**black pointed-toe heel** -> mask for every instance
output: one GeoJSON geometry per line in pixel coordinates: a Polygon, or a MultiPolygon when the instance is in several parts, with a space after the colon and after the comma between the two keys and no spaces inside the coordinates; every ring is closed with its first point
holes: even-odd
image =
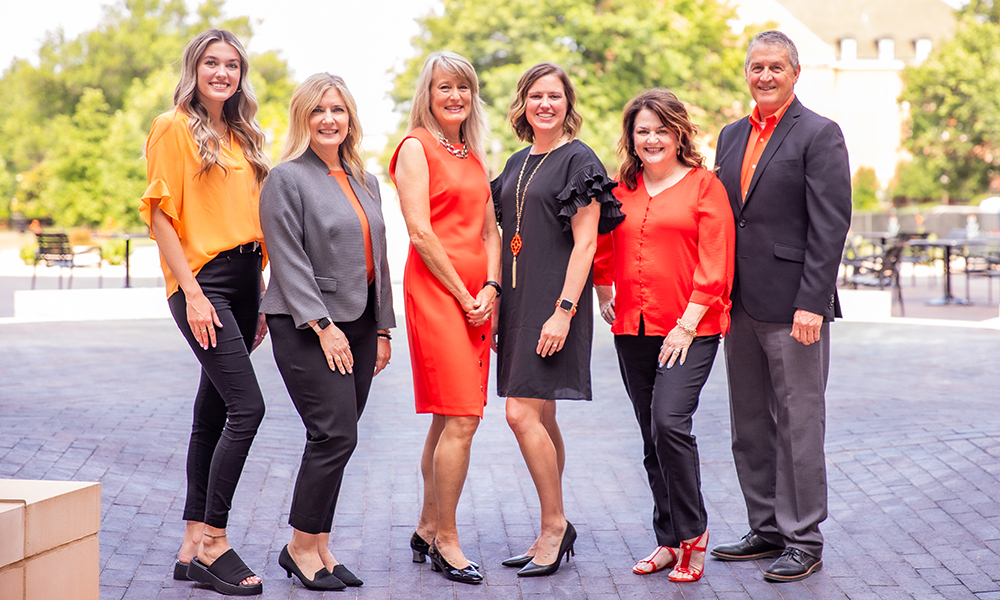
{"type": "Polygon", "coordinates": [[[429,548],[428,554],[432,563],[432,570],[436,572],[442,572],[445,578],[457,582],[471,584],[477,584],[482,583],[484,579],[478,568],[471,561],[468,567],[461,569],[454,567],[447,562],[432,543],[429,548]]]}
{"type": "Polygon", "coordinates": [[[574,549],[574,545],[577,535],[575,529],[570,522],[567,521],[567,527],[561,542],[558,554],[556,559],[553,563],[546,565],[538,565],[532,559],[525,567],[518,571],[517,575],[521,577],[530,577],[551,575],[557,571],[564,555],[565,555],[567,563],[571,555],[575,555],[574,549]]]}
{"type": "Polygon", "coordinates": [[[287,545],[280,552],[278,563],[286,572],[288,578],[295,574],[306,588],[312,590],[317,590],[332,591],[341,590],[346,588],[346,584],[337,577],[328,571],[325,567],[317,571],[311,580],[306,578],[299,567],[290,556],[287,545]]]}
{"type": "Polygon", "coordinates": [[[346,585],[350,587],[358,587],[363,585],[363,581],[359,578],[345,566],[342,564],[337,564],[333,569],[332,574],[346,585]]]}
{"type": "Polygon", "coordinates": [[[518,568],[523,567],[533,560],[532,559],[535,557],[523,554],[521,555],[513,556],[501,562],[501,564],[506,567],[514,567],[518,568]]]}

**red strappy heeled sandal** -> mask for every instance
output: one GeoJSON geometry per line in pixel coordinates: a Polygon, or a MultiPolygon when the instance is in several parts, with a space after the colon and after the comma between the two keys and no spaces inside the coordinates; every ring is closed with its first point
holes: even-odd
{"type": "Polygon", "coordinates": [[[633,568],[633,573],[642,575],[655,573],[668,567],[674,566],[677,562],[677,554],[675,550],[667,546],[658,546],[651,555],[637,562],[633,568]],[[655,560],[662,551],[666,551],[670,553],[671,557],[669,561],[661,566],[657,565],[655,560]]]}
{"type": "Polygon", "coordinates": [[[691,582],[698,581],[702,576],[704,569],[704,561],[702,567],[696,570],[690,567],[692,552],[706,552],[709,535],[707,531],[692,541],[683,541],[680,543],[681,555],[677,565],[670,573],[668,577],[670,581],[679,582],[691,582]],[[703,543],[699,546],[695,546],[699,541],[703,543]]]}

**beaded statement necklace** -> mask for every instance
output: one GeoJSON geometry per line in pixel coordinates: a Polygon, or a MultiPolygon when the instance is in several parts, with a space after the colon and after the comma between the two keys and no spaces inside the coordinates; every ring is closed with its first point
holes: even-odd
{"type": "Polygon", "coordinates": [[[464,159],[468,157],[468,146],[464,138],[460,138],[460,143],[464,144],[461,150],[456,149],[452,143],[439,132],[438,137],[439,142],[443,145],[448,152],[457,158],[464,159]]]}
{"type": "Polygon", "coordinates": [[[517,185],[515,189],[516,213],[516,227],[515,234],[511,240],[510,247],[513,255],[512,268],[512,288],[516,288],[517,274],[517,264],[518,256],[523,246],[523,242],[519,232],[522,218],[525,197],[527,189],[538,170],[550,153],[558,147],[562,137],[560,137],[552,148],[546,152],[530,174],[522,190],[520,186],[530,155],[530,148],[519,174],[517,185]]]}

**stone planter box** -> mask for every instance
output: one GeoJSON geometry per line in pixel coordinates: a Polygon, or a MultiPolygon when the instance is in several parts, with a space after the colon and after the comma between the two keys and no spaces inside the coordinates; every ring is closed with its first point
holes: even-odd
{"type": "Polygon", "coordinates": [[[0,596],[5,600],[47,600],[60,599],[99,600],[99,537],[101,500],[99,483],[19,480],[0,480],[0,596]]]}

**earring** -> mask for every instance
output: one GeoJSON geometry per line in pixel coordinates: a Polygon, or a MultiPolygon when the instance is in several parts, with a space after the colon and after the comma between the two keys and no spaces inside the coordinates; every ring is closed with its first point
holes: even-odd
{"type": "Polygon", "coordinates": [[[347,131],[348,134],[350,134],[352,130],[350,127],[349,127],[347,131]]]}
{"type": "Polygon", "coordinates": [[[242,92],[242,88],[238,86],[237,93],[242,92]]]}

